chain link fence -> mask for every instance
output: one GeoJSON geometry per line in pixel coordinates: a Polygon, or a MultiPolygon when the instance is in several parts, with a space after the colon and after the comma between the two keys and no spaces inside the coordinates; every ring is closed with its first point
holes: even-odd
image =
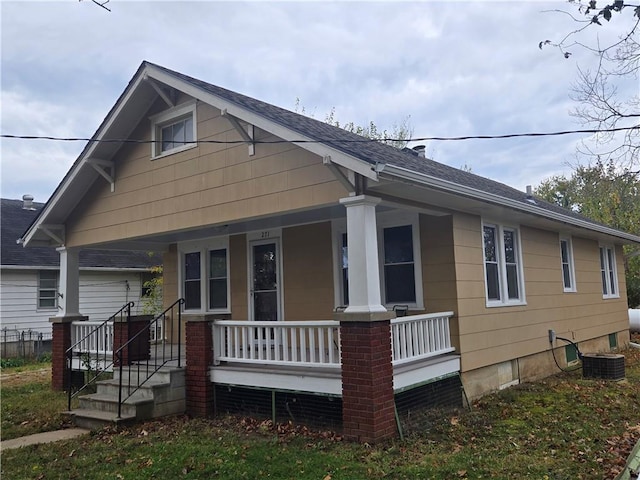
{"type": "Polygon", "coordinates": [[[40,359],[42,356],[51,352],[52,342],[52,334],[26,330],[9,329],[5,327],[0,330],[0,359],[40,359]]]}

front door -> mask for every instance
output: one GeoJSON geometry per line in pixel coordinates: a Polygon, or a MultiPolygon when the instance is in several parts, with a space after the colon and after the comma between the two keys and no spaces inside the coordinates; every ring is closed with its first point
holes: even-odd
{"type": "Polygon", "coordinates": [[[250,294],[251,300],[251,319],[255,321],[277,321],[281,319],[280,294],[280,269],[279,246],[277,240],[251,242],[251,290],[250,294]]]}

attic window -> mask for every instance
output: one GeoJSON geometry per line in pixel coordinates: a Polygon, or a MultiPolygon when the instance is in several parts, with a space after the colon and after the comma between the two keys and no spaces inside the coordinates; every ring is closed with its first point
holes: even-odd
{"type": "Polygon", "coordinates": [[[195,140],[197,139],[196,118],[196,102],[190,102],[168,110],[152,117],[151,116],[152,132],[152,158],[157,158],[189,149],[196,146],[195,140]]]}

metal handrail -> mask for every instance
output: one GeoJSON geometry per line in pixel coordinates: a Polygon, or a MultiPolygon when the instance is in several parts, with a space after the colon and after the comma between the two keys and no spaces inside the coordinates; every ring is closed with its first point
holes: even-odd
{"type": "MultiPolygon", "coordinates": [[[[110,367],[113,366],[113,358],[109,365],[107,365],[107,357],[106,350],[103,358],[104,366],[96,375],[86,381],[83,386],[74,392],[73,391],[72,371],[73,353],[74,349],[106,326],[110,322],[114,321],[119,315],[126,313],[127,323],[129,323],[131,315],[131,309],[135,304],[132,300],[121,307],[118,311],[77,341],[70,347],[65,352],[67,375],[68,389],[68,410],[71,410],[72,399],[76,397],[90,385],[103,373],[110,367]]],[[[96,357],[96,364],[98,364],[101,355],[97,352],[96,357]]],[[[91,358],[88,358],[88,363],[91,364],[91,358]]],[[[86,354],[90,357],[90,354],[86,354]]]]}
{"type": "MultiPolygon", "coordinates": [[[[157,372],[165,365],[171,361],[177,360],[177,366],[181,368],[181,335],[182,323],[181,318],[182,310],[185,300],[181,297],[151,321],[142,329],[116,350],[113,354],[114,362],[117,361],[119,368],[119,383],[118,406],[117,418],[121,418],[122,404],[129,398],[157,372]],[[162,355],[161,362],[157,364],[157,357],[158,343],[155,344],[156,353],[155,357],[156,363],[151,364],[148,357],[145,362],[136,362],[137,366],[137,380],[136,385],[132,385],[131,380],[131,370],[129,371],[127,387],[127,395],[123,399],[123,362],[123,351],[129,348],[132,343],[137,340],[147,331],[156,326],[159,321],[165,321],[168,312],[172,312],[177,305],[178,334],[177,356],[173,356],[173,323],[169,329],[171,335],[170,342],[170,350],[169,359],[165,354],[164,344],[162,347],[162,355]],[[141,381],[139,377],[143,366],[147,376],[141,381]]],[[[172,314],[169,319],[174,322],[174,317],[172,314]]]]}

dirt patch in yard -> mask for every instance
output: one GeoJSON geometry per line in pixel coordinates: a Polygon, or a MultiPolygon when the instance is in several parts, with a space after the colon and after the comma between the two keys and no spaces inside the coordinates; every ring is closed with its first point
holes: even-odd
{"type": "Polygon", "coordinates": [[[51,367],[33,370],[26,370],[18,372],[14,371],[10,373],[4,373],[0,374],[0,384],[4,387],[8,387],[21,385],[31,383],[40,383],[51,380],[51,367]]]}

